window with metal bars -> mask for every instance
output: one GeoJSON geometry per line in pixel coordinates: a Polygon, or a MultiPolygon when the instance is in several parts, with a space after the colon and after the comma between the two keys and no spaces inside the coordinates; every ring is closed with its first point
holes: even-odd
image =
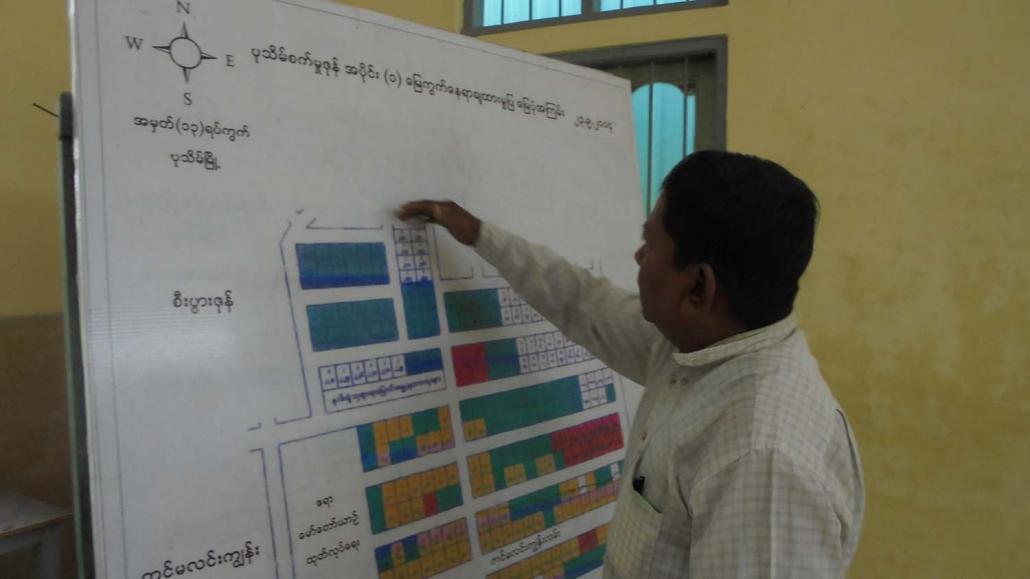
{"type": "Polygon", "coordinates": [[[636,136],[636,144],[643,208],[647,214],[658,199],[663,178],[680,159],[696,150],[725,148],[726,44],[724,37],[717,37],[593,51],[551,55],[564,60],[600,69],[630,81],[636,136]]]}
{"type": "Polygon", "coordinates": [[[630,14],[724,5],[729,0],[466,0],[465,33],[475,33],[494,32],[497,27],[515,28],[626,15],[630,14]]]}

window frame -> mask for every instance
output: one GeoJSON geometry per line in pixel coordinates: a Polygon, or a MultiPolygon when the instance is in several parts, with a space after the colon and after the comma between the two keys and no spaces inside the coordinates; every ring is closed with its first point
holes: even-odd
{"type": "Polygon", "coordinates": [[[464,0],[463,27],[460,33],[471,36],[475,36],[528,29],[533,28],[621,17],[625,17],[675,11],[707,8],[727,5],[730,0],[694,0],[690,2],[622,8],[616,10],[602,11],[595,9],[595,0],[582,0],[581,14],[555,17],[489,26],[475,25],[476,4],[484,0],[464,0]]]}
{"type": "Polygon", "coordinates": [[[657,60],[688,59],[692,57],[714,57],[715,75],[715,94],[714,127],[711,138],[712,148],[719,150],[727,150],[727,100],[728,38],[726,34],[652,43],[617,46],[595,49],[545,54],[546,56],[574,64],[589,67],[621,65],[630,66],[647,63],[657,60]]]}

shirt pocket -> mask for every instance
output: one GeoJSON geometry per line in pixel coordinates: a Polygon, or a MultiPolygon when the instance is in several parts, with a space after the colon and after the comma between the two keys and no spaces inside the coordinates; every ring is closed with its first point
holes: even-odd
{"type": "Polygon", "coordinates": [[[651,576],[652,568],[659,531],[661,527],[662,515],[632,487],[625,489],[622,499],[618,503],[609,534],[607,549],[610,563],[618,575],[627,579],[643,579],[651,576]]]}

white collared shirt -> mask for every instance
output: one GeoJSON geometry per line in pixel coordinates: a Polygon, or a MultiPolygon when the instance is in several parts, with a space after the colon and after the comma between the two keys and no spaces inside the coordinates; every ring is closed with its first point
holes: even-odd
{"type": "Polygon", "coordinates": [[[475,248],[533,308],[618,373],[646,387],[631,428],[623,481],[643,476],[642,492],[636,492],[631,484],[623,484],[607,539],[605,576],[626,579],[657,577],[843,577],[856,549],[864,510],[864,489],[858,449],[846,417],[822,377],[803,334],[792,317],[690,353],[680,353],[642,316],[638,296],[563,260],[544,246],[532,244],[484,221],[475,248]]]}

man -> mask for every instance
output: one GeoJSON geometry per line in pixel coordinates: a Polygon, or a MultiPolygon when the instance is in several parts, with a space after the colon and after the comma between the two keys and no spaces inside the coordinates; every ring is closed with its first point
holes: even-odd
{"type": "Polygon", "coordinates": [[[801,276],[812,254],[817,207],[816,198],[803,182],[775,163],[739,153],[698,152],[682,160],[666,177],[660,199],[644,225],[642,246],[636,251],[639,295],[621,290],[539,247],[479,220],[452,202],[412,202],[401,207],[400,218],[420,216],[443,226],[497,268],[527,302],[570,337],[622,375],[646,386],[628,440],[623,483],[608,537],[604,576],[631,579],[654,577],[843,577],[857,545],[864,508],[862,469],[849,423],[824,381],[791,312],[801,276]]]}

